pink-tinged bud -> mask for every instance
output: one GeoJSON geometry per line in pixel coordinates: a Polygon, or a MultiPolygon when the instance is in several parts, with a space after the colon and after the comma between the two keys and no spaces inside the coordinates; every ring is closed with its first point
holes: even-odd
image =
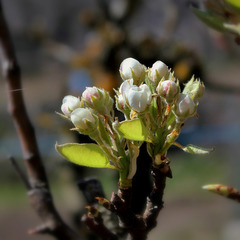
{"type": "Polygon", "coordinates": [[[96,119],[93,114],[89,109],[83,108],[78,108],[74,110],[71,115],[71,120],[75,126],[79,131],[80,132],[84,134],[91,132],[95,129],[96,129],[97,123],[96,119]]]}
{"type": "Polygon", "coordinates": [[[81,104],[80,99],[71,95],[67,95],[69,96],[65,96],[62,101],[61,111],[68,117],[70,117],[71,114],[73,110],[74,110],[81,107],[81,104]]]}
{"type": "Polygon", "coordinates": [[[171,80],[167,80],[165,81],[161,81],[158,85],[157,89],[156,89],[159,95],[165,99],[169,104],[173,103],[173,102],[176,98],[180,91],[180,89],[179,84],[178,84],[171,80]]]}
{"type": "Polygon", "coordinates": [[[192,117],[196,112],[197,104],[195,104],[191,98],[188,95],[180,93],[177,100],[175,104],[174,112],[177,118],[178,123],[183,121],[189,117],[192,117]]]}
{"type": "Polygon", "coordinates": [[[152,68],[150,70],[150,79],[157,84],[162,78],[166,76],[168,72],[168,68],[166,64],[161,61],[156,61],[152,66],[152,68]]]}
{"type": "Polygon", "coordinates": [[[99,98],[100,96],[100,95],[97,88],[95,87],[87,87],[85,91],[82,93],[82,97],[84,101],[89,102],[87,103],[92,104],[92,97],[99,98]]]}
{"type": "Polygon", "coordinates": [[[113,100],[110,96],[108,92],[103,89],[100,89],[96,87],[87,87],[85,91],[83,92],[82,97],[83,102],[89,107],[102,114],[109,114],[113,106],[113,100]]]}
{"type": "Polygon", "coordinates": [[[129,105],[134,111],[139,112],[143,112],[151,102],[152,98],[152,96],[151,92],[149,88],[146,84],[144,84],[139,87],[137,86],[132,86],[129,90],[126,96],[129,105]]]}
{"type": "Polygon", "coordinates": [[[126,101],[122,94],[119,94],[117,98],[116,96],[116,108],[120,111],[121,111],[125,110],[126,105],[126,101]]]}
{"type": "Polygon", "coordinates": [[[140,62],[133,58],[128,58],[122,61],[124,62],[121,63],[119,71],[120,71],[120,74],[123,80],[133,79],[135,85],[139,85],[144,81],[145,73],[145,66],[140,63],[140,62]]]}

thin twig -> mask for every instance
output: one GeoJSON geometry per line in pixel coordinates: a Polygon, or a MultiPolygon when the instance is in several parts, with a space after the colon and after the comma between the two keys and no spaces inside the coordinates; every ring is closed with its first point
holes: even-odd
{"type": "Polygon", "coordinates": [[[30,191],[31,187],[30,183],[29,183],[27,178],[25,174],[24,174],[22,170],[19,166],[16,161],[13,157],[9,157],[9,159],[16,172],[24,184],[28,191],[29,189],[30,191]]]}
{"type": "Polygon", "coordinates": [[[102,214],[99,212],[98,212],[96,208],[92,206],[85,207],[88,209],[88,214],[83,215],[82,220],[88,227],[88,228],[103,240],[118,240],[118,239],[117,235],[112,232],[105,226],[103,221],[102,214]]]}

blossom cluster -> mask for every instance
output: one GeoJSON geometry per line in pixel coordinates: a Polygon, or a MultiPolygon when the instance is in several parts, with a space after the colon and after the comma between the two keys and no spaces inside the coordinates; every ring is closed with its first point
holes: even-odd
{"type": "Polygon", "coordinates": [[[83,92],[81,97],[68,96],[64,97],[61,109],[65,117],[72,121],[75,126],[74,130],[88,135],[96,142],[106,155],[112,167],[117,168],[120,172],[120,182],[123,186],[128,185],[136,171],[136,160],[139,153],[139,148],[145,140],[147,143],[147,150],[152,159],[153,167],[159,167],[166,156],[168,149],[173,145],[182,146],[175,142],[180,133],[184,121],[188,118],[196,114],[199,99],[204,95],[204,86],[199,79],[191,78],[182,91],[178,81],[171,70],[166,64],[161,61],[156,61],[151,68],[147,68],[137,60],[133,58],[127,58],[121,63],[119,71],[123,81],[119,89],[115,91],[115,107],[124,114],[125,120],[121,123],[114,114],[114,101],[110,94],[104,90],[96,87],[89,87],[83,92]]]}

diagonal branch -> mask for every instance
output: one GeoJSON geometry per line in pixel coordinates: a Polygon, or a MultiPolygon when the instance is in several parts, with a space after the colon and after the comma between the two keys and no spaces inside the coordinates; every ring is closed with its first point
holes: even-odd
{"type": "Polygon", "coordinates": [[[28,195],[32,206],[44,223],[45,230],[34,232],[45,232],[50,234],[57,239],[72,240],[80,239],[63,221],[60,217],[54,205],[47,178],[45,171],[39,152],[34,129],[29,119],[25,106],[21,89],[21,79],[20,68],[18,64],[8,28],[8,27],[4,17],[1,1],[0,4],[0,47],[3,72],[4,77],[6,80],[8,99],[8,110],[13,120],[21,143],[25,165],[27,170],[29,187],[28,195]]]}

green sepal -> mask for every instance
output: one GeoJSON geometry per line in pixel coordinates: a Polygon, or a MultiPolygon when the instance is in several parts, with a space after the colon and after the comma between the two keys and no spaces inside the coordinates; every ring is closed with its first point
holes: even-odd
{"type": "Polygon", "coordinates": [[[149,110],[154,120],[157,120],[158,116],[158,112],[157,99],[158,98],[154,97],[151,102],[150,107],[149,105],[149,110]]]}
{"type": "Polygon", "coordinates": [[[100,118],[98,124],[98,129],[101,137],[102,139],[107,145],[112,146],[112,142],[109,135],[106,130],[104,126],[104,124],[101,120],[100,118]]]}
{"type": "Polygon", "coordinates": [[[55,147],[56,149],[60,154],[71,162],[82,166],[98,168],[116,168],[110,164],[108,159],[106,155],[103,151],[98,145],[93,143],[87,144],[67,143],[68,144],[59,145],[56,143],[55,147]]]}
{"type": "Polygon", "coordinates": [[[146,127],[142,121],[138,118],[131,120],[126,120],[119,123],[116,127],[116,129],[120,135],[127,139],[137,141],[144,141],[151,142],[151,141],[148,137],[148,132],[146,127]]]}
{"type": "Polygon", "coordinates": [[[204,148],[190,144],[185,147],[182,147],[181,149],[186,152],[188,153],[195,154],[203,155],[204,154],[208,154],[214,151],[214,148],[204,148]]]}
{"type": "Polygon", "coordinates": [[[224,24],[224,20],[222,18],[216,17],[211,14],[207,12],[202,11],[195,8],[193,8],[193,11],[195,15],[207,25],[212,28],[218,31],[223,32],[225,31],[224,24]]]}

